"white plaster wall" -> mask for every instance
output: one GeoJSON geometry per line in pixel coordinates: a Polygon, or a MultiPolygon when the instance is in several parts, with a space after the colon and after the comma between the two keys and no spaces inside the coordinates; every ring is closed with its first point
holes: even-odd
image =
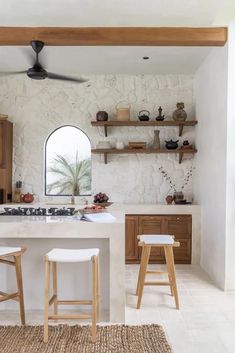
{"type": "Polygon", "coordinates": [[[235,257],[234,255],[235,247],[235,197],[234,199],[235,191],[235,160],[234,156],[235,146],[235,114],[234,103],[235,81],[235,70],[234,66],[235,58],[235,21],[229,25],[228,57],[228,104],[227,127],[227,177],[226,182],[227,186],[226,195],[227,199],[226,212],[226,271],[225,288],[228,290],[235,290],[235,257]]]}
{"type": "MultiPolygon", "coordinates": [[[[49,133],[59,126],[66,124],[74,124],[86,132],[90,139],[93,148],[99,140],[104,140],[103,130],[91,127],[90,121],[95,119],[95,115],[98,110],[106,110],[110,113],[110,117],[114,118],[116,104],[125,98],[131,105],[133,118],[137,117],[137,112],[142,109],[148,109],[151,113],[152,119],[158,114],[157,109],[161,104],[164,110],[164,114],[171,116],[177,101],[184,101],[189,118],[193,118],[193,77],[186,75],[159,75],[117,76],[109,75],[107,76],[91,76],[88,83],[80,85],[51,81],[35,82],[23,76],[0,78],[0,111],[9,115],[9,119],[14,122],[14,180],[18,179],[20,174],[25,184],[25,191],[30,189],[42,199],[43,195],[43,150],[44,142],[49,133]]],[[[176,155],[114,155],[109,157],[109,163],[105,166],[102,159],[99,155],[94,155],[92,162],[92,189],[94,193],[101,191],[106,192],[113,201],[128,203],[150,203],[163,202],[166,195],[169,191],[169,186],[162,178],[158,169],[161,165],[167,170],[180,190],[184,176],[192,165],[192,158],[189,157],[179,166],[176,155]]],[[[121,140],[126,143],[130,140],[135,141],[152,141],[154,128],[123,128],[110,129],[109,141],[121,140]]],[[[160,137],[163,145],[165,139],[178,139],[178,128],[161,128],[160,137]]],[[[194,136],[194,128],[186,128],[180,140],[188,139],[193,142],[194,136]]],[[[192,180],[185,189],[186,193],[192,195],[192,180]]]]}
{"type": "Polygon", "coordinates": [[[200,152],[195,158],[196,173],[194,179],[194,193],[198,202],[202,208],[202,229],[201,252],[201,265],[219,287],[224,288],[225,284],[225,247],[226,225],[226,154],[227,132],[227,72],[228,48],[226,47],[213,49],[200,67],[195,76],[195,97],[196,115],[199,123],[196,129],[196,146],[200,152]]]}

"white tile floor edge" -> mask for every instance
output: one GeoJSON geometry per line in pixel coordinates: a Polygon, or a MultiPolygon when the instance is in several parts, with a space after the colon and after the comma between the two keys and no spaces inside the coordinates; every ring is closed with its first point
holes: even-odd
{"type": "MultiPolygon", "coordinates": [[[[191,265],[177,265],[176,267],[178,288],[181,307],[179,311],[175,309],[174,302],[168,287],[145,287],[143,297],[141,309],[137,311],[136,306],[137,298],[135,295],[136,284],[139,265],[126,265],[126,324],[147,324],[156,323],[162,325],[166,333],[168,340],[172,347],[174,353],[235,353],[235,292],[223,292],[213,285],[209,279],[199,266],[191,265]]],[[[18,324],[18,312],[13,311],[9,312],[0,311],[0,324],[18,324]]],[[[27,324],[42,324],[43,316],[43,311],[27,312],[27,324]]],[[[150,265],[150,268],[162,268],[164,265],[150,265]]],[[[80,321],[68,322],[71,324],[83,323],[80,321]]],[[[105,317],[102,322],[105,323],[105,317]]]]}

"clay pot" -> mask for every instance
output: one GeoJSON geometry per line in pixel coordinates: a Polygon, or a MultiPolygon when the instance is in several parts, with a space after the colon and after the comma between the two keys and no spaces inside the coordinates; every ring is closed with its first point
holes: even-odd
{"type": "Polygon", "coordinates": [[[27,193],[23,195],[22,194],[22,198],[23,202],[28,203],[30,203],[34,201],[34,197],[33,194],[27,193]]]}
{"type": "Polygon", "coordinates": [[[108,113],[105,111],[98,111],[96,114],[96,120],[99,121],[107,121],[108,119],[108,113]]]}
{"type": "Polygon", "coordinates": [[[178,121],[185,121],[187,118],[187,114],[185,110],[184,109],[184,103],[182,102],[180,102],[176,104],[177,109],[173,112],[173,120],[178,121]]]}
{"type": "Polygon", "coordinates": [[[170,195],[167,195],[165,199],[167,203],[168,204],[172,204],[172,203],[174,199],[174,197],[170,195]]]}

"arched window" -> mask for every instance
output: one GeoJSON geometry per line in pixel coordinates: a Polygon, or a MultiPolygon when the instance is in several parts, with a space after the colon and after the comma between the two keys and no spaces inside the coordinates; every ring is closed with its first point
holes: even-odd
{"type": "Polygon", "coordinates": [[[57,195],[61,196],[78,195],[91,195],[91,145],[89,139],[85,133],[75,126],[66,125],[58,128],[49,135],[45,143],[45,195],[55,196],[57,195]]]}

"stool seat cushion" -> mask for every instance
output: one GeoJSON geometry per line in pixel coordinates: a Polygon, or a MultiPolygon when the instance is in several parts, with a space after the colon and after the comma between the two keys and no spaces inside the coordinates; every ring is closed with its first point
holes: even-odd
{"type": "Polygon", "coordinates": [[[55,248],[46,254],[46,255],[49,261],[56,262],[82,262],[91,261],[91,260],[93,256],[97,256],[99,254],[99,250],[98,248],[84,249],[63,249],[55,248]]]}
{"type": "Polygon", "coordinates": [[[22,250],[21,247],[1,247],[0,245],[0,256],[7,256],[9,253],[9,255],[16,252],[20,252],[22,250]]]}
{"type": "Polygon", "coordinates": [[[144,234],[140,236],[140,241],[146,244],[153,245],[172,245],[174,242],[174,238],[170,235],[162,235],[152,234],[144,235],[144,234]]]}

